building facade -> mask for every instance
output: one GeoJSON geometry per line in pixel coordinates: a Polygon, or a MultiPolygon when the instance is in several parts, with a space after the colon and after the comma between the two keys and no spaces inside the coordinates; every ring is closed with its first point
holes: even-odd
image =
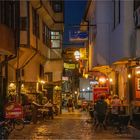
{"type": "MultiPolygon", "coordinates": [[[[139,34],[139,13],[138,15],[139,7],[139,2],[134,0],[132,1],[119,1],[114,0],[112,1],[88,1],[87,7],[84,19],[90,24],[88,28],[89,32],[89,70],[94,71],[94,70],[99,71],[105,73],[108,77],[112,79],[111,81],[113,86],[113,94],[118,94],[120,98],[125,100],[127,103],[139,100],[138,94],[138,90],[136,90],[136,83],[139,81],[135,79],[136,75],[135,68],[139,65],[139,40],[138,42],[139,34]]],[[[137,69],[136,71],[138,71],[138,67],[137,69]]]]}
{"type": "Polygon", "coordinates": [[[54,82],[55,83],[60,85],[61,83],[62,68],[63,64],[61,53],[62,53],[62,46],[63,24],[63,1],[40,1],[39,0],[35,1],[20,1],[20,46],[17,51],[17,57],[9,62],[9,89],[11,83],[16,84],[16,92],[24,92],[34,94],[34,93],[43,92],[47,95],[47,92],[51,92],[51,99],[53,95],[54,82]],[[51,83],[51,89],[46,86],[51,83]]]}
{"type": "Polygon", "coordinates": [[[19,23],[19,2],[17,1],[0,1],[0,31],[1,35],[0,40],[1,44],[0,45],[0,106],[1,114],[0,112],[1,119],[4,117],[2,117],[4,114],[4,106],[6,102],[7,91],[9,74],[8,75],[8,70],[10,61],[17,57],[17,50],[19,47],[19,28],[20,30],[19,23]]]}

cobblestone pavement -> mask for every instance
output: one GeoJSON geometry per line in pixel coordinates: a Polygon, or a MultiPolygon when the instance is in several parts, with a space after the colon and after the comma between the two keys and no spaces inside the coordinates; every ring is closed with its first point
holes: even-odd
{"type": "Polygon", "coordinates": [[[56,139],[68,139],[75,140],[79,139],[84,140],[125,140],[135,140],[128,134],[124,134],[120,135],[114,134],[113,133],[111,129],[105,130],[101,129],[97,131],[95,131],[93,125],[87,121],[89,118],[86,112],[82,112],[82,113],[76,111],[73,113],[68,113],[64,112],[63,114],[56,117],[52,120],[48,120],[45,122],[40,122],[36,124],[32,124],[26,125],[24,129],[20,131],[18,131],[14,130],[10,136],[9,139],[27,139],[40,140],[44,140],[49,139],[47,140],[56,139]]]}

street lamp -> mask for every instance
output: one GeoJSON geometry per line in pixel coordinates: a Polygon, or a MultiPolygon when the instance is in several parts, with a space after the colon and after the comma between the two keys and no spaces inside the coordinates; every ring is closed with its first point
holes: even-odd
{"type": "Polygon", "coordinates": [[[82,94],[82,101],[83,99],[83,94],[85,91],[85,89],[82,89],[83,93],[82,94]]]}
{"type": "Polygon", "coordinates": [[[128,74],[128,78],[130,79],[131,78],[131,74],[128,74]]]}
{"type": "Polygon", "coordinates": [[[79,51],[75,51],[74,54],[76,60],[78,61],[80,58],[80,52],[79,51]]]}
{"type": "Polygon", "coordinates": [[[109,80],[111,84],[113,81],[113,79],[111,78],[109,80]]]}
{"type": "Polygon", "coordinates": [[[90,87],[87,87],[87,90],[89,94],[89,102],[90,100],[90,87]]]}

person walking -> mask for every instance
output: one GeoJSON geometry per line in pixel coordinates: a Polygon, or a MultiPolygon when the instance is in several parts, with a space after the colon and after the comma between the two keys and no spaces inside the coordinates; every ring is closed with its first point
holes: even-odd
{"type": "Polygon", "coordinates": [[[106,131],[105,119],[106,117],[107,108],[107,104],[104,99],[105,98],[102,94],[99,99],[97,101],[95,105],[95,109],[97,117],[97,122],[95,126],[95,131],[98,127],[99,126],[103,126],[106,131]]]}
{"type": "Polygon", "coordinates": [[[72,113],[74,110],[74,104],[72,99],[69,99],[67,104],[68,110],[69,113],[72,109],[72,113]]]}

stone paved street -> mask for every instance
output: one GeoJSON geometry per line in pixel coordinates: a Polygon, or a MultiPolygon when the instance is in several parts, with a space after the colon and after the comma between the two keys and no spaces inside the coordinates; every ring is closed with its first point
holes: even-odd
{"type": "Polygon", "coordinates": [[[114,133],[110,130],[112,129],[104,130],[100,129],[102,130],[95,131],[93,125],[86,120],[89,120],[89,117],[86,112],[80,112],[76,111],[73,113],[69,113],[65,112],[61,115],[58,116],[53,119],[55,120],[48,120],[45,122],[40,122],[35,125],[36,124],[30,124],[25,126],[25,128],[21,131],[16,131],[16,130],[10,135],[9,139],[35,139],[33,140],[39,139],[43,140],[48,139],[74,139],[93,140],[106,140],[110,139],[115,140],[122,140],[120,139],[127,140],[133,140],[133,138],[128,134],[121,134],[123,135],[113,134],[114,133]]]}

